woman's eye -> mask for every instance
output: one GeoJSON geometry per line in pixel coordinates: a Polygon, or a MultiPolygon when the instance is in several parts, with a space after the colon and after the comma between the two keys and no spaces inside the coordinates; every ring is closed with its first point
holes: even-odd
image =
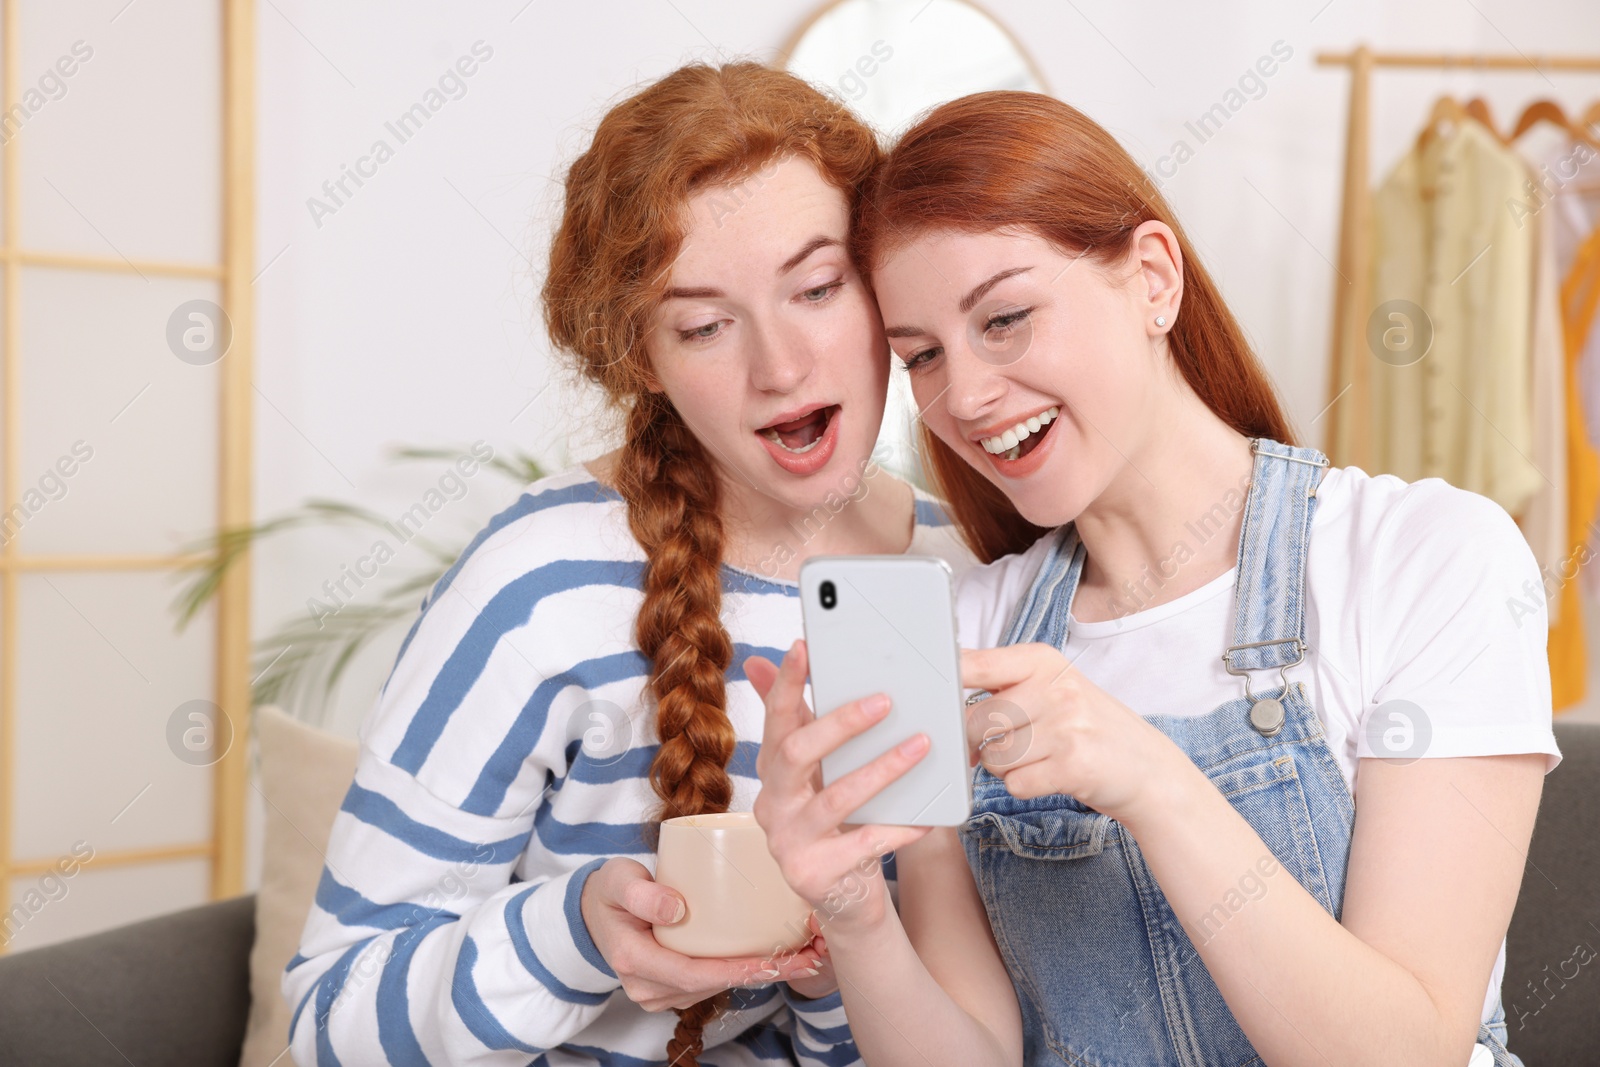
{"type": "Polygon", "coordinates": [[[914,370],[926,364],[941,354],[943,350],[941,346],[934,346],[910,354],[902,360],[902,367],[908,371],[914,370]]]}
{"type": "Polygon", "coordinates": [[[1013,311],[994,315],[987,320],[985,327],[986,331],[1007,329],[1026,318],[1032,310],[1031,308],[1024,308],[1013,311]]]}
{"type": "Polygon", "coordinates": [[[718,334],[723,323],[719,320],[699,327],[679,331],[680,340],[684,342],[693,342],[709,340],[718,334]]]}
{"type": "Polygon", "coordinates": [[[829,298],[832,292],[843,286],[844,282],[841,280],[803,291],[802,295],[808,302],[819,303],[829,298]]]}

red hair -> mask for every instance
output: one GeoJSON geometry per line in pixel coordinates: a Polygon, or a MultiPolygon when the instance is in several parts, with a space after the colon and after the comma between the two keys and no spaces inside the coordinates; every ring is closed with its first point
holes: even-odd
{"type": "MultiPolygon", "coordinates": [[[[1127,253],[1134,228],[1151,219],[1163,221],[1176,235],[1183,261],[1182,309],[1168,335],[1170,353],[1187,384],[1222,421],[1240,433],[1294,444],[1293,433],[1267,376],[1171,210],[1150,179],[1108,131],[1071,106],[1039,93],[996,91],[970,95],[938,107],[907,131],[879,168],[856,209],[851,239],[857,259],[869,272],[890,251],[926,231],[944,229],[978,233],[1017,227],[1041,236],[1063,252],[1104,264],[1127,253]]],[[[1028,547],[1045,531],[1023,519],[999,489],[922,425],[922,453],[929,475],[974,553],[985,562],[1028,547]]]]}
{"type": "MultiPolygon", "coordinates": [[[[726,710],[725,682],[734,647],[720,616],[723,542],[719,475],[709,456],[664,393],[652,390],[651,364],[643,343],[685,233],[687,200],[700,188],[739,181],[770,162],[792,156],[805,157],[851,206],[881,155],[874,134],[849,111],[792,74],[744,61],[717,67],[697,63],[682,67],[611,108],[566,176],[563,215],[551,247],[549,269],[541,296],[548,335],[628,418],[614,482],[627,507],[630,530],[646,555],[643,599],[635,624],[635,642],[652,667],[646,693],[655,698],[659,748],[650,768],[651,785],[663,803],[659,818],[725,812],[733,796],[727,767],[737,739],[726,710]]],[[[703,1028],[727,1003],[721,994],[684,1010],[666,1053],[674,1067],[694,1067],[703,1045],[703,1028]]]]}

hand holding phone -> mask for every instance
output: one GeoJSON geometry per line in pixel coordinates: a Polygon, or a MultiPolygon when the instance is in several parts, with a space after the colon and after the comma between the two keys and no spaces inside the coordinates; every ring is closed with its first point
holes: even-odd
{"type": "Polygon", "coordinates": [[[955,826],[964,823],[971,813],[971,779],[955,625],[952,576],[948,565],[937,557],[899,556],[819,556],[806,560],[800,571],[802,609],[815,711],[821,717],[847,703],[883,692],[891,702],[887,716],[867,730],[846,740],[821,761],[826,786],[920,732],[931,739],[927,756],[848,815],[847,823],[913,826],[955,826]]]}
{"type": "MultiPolygon", "coordinates": [[[[767,836],[768,847],[789,886],[816,909],[818,918],[836,933],[847,926],[874,928],[894,907],[882,875],[882,857],[925,837],[932,827],[876,824],[844,825],[844,816],[913,768],[927,753],[928,739],[922,732],[854,772],[824,787],[820,761],[844,742],[877,724],[888,709],[872,710],[873,700],[852,701],[823,716],[813,714],[805,693],[810,664],[805,641],[795,641],[778,665],[758,655],[744,660],[746,675],[764,703],[763,737],[756,763],[761,786],[752,811],[767,836]]],[[[820,929],[813,947],[826,948],[820,929]]]]}

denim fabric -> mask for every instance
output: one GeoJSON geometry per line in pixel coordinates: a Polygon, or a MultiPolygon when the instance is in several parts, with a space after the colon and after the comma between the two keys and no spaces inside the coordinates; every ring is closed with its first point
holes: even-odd
{"type": "MultiPolygon", "coordinates": [[[[1064,1063],[1080,1067],[1245,1067],[1262,1062],[1240,1028],[1132,839],[1119,823],[1063,793],[1022,801],[1009,795],[1002,781],[980,765],[974,778],[974,813],[962,830],[963,843],[1021,1005],[1028,1067],[1064,1063]]],[[[1210,935],[1284,876],[1292,877],[1335,917],[1340,915],[1355,807],[1303,682],[1288,680],[1287,671],[1302,658],[1305,629],[1305,563],[1316,489],[1328,461],[1318,452],[1258,439],[1239,546],[1234,646],[1223,659],[1234,672],[1270,672],[1240,677],[1240,697],[1197,717],[1152,716],[1147,719],[1181,747],[1258,833],[1279,864],[1270,873],[1245,881],[1201,921],[1210,935]],[[1251,725],[1251,704],[1267,697],[1282,703],[1283,723],[1268,736],[1251,725]]],[[[1030,591],[1019,604],[1002,644],[1045,641],[1061,648],[1084,557],[1083,546],[1070,525],[1060,531],[1030,591]]],[[[1494,1052],[1496,1067],[1523,1067],[1506,1048],[1504,1014],[1499,1005],[1477,1038],[1494,1052]]]]}

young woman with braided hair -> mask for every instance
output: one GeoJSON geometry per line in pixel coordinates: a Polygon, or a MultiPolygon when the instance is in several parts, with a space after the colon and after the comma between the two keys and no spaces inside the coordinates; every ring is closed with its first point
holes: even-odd
{"type": "Polygon", "coordinates": [[[659,946],[650,926],[682,918],[682,899],[651,879],[655,830],[665,817],[752,809],[764,709],[741,664],[753,653],[776,659],[799,636],[798,565],[810,554],[915,552],[943,556],[960,572],[973,560],[935,502],[872,463],[890,369],[878,311],[848,251],[851,209],[880,155],[873,133],[845,110],[791,75],[748,63],[682,68],[611,108],[569,173],[542,300],[549,335],[624,416],[623,446],[589,465],[538,481],[486,527],[430,593],[361,732],[361,762],[328,844],[323,880],[283,990],[296,1014],[290,1044],[297,1063],[646,1064],[858,1063],[823,940],[783,959],[693,960],[659,946]]]}

